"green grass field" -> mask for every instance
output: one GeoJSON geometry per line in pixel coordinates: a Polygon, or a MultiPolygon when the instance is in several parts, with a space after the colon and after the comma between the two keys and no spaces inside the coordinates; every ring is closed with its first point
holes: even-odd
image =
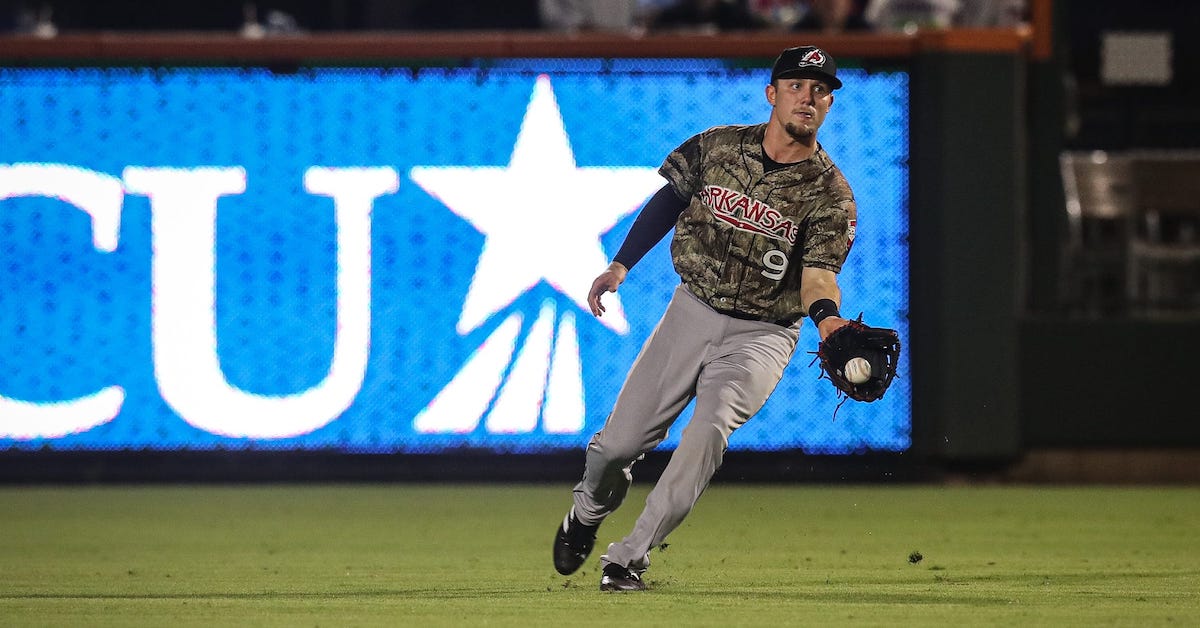
{"type": "MultiPolygon", "coordinates": [[[[553,529],[569,505],[569,486],[514,485],[451,486],[398,484],[334,486],[0,487],[0,626],[135,626],[234,625],[290,626],[627,625],[1099,626],[1200,625],[1200,488],[856,486],[753,486],[720,483],[711,488],[665,549],[653,551],[648,593],[599,593],[597,552],[581,572],[569,578],[556,575],[549,560],[553,529]],[[924,556],[918,564],[908,562],[912,551],[924,556]]],[[[626,505],[601,528],[599,549],[628,530],[648,487],[637,484],[626,505]]]]}

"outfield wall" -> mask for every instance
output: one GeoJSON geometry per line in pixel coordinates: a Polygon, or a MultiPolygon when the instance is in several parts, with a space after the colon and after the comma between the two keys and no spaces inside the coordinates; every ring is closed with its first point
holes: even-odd
{"type": "MultiPolygon", "coordinates": [[[[3,405],[0,473],[58,479],[153,476],[388,477],[427,479],[496,476],[495,469],[526,469],[534,477],[574,472],[582,445],[599,425],[640,340],[653,324],[672,279],[665,253],[657,249],[622,293],[622,316],[605,324],[582,314],[575,284],[616,249],[637,205],[656,185],[652,169],[671,146],[709,124],[759,121],[764,67],[795,38],[768,35],[617,37],[498,33],[419,35],[377,33],[254,40],[216,35],[71,35],[52,40],[0,39],[3,153],[9,184],[0,250],[6,257],[0,385],[3,405]],[[625,205],[574,247],[581,259],[545,266],[505,290],[478,291],[485,253],[514,269],[525,239],[504,260],[502,232],[470,208],[508,202],[509,197],[456,198],[522,156],[555,151],[589,176],[610,177],[604,206],[625,205]],[[59,189],[68,178],[95,196],[59,189]]],[[[873,321],[901,328],[907,345],[902,380],[881,404],[843,406],[834,420],[835,399],[799,354],[769,408],[731,441],[732,473],[748,478],[912,476],[941,461],[1013,461],[1025,450],[1023,427],[1036,416],[1043,436],[1054,433],[1022,387],[1023,231],[1026,214],[1026,38],[1013,32],[953,31],[910,36],[807,37],[832,52],[859,89],[843,91],[822,139],[842,164],[879,230],[859,243],[843,281],[847,300],[873,321]]],[[[581,227],[530,217],[546,237],[581,227]]],[[[538,173],[555,165],[532,159],[538,173]]]]}

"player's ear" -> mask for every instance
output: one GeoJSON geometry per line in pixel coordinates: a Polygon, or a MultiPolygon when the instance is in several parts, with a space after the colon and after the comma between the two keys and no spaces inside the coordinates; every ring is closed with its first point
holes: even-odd
{"type": "Polygon", "coordinates": [[[774,105],[775,103],[776,89],[774,84],[772,82],[766,86],[765,91],[766,98],[769,104],[774,105]]]}

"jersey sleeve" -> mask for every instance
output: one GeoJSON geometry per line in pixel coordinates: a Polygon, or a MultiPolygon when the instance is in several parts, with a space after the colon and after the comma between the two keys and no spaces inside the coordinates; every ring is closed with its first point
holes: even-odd
{"type": "Polygon", "coordinates": [[[688,202],[699,191],[701,174],[701,159],[702,155],[701,146],[702,134],[698,134],[687,140],[668,155],[659,169],[658,173],[666,179],[675,193],[681,200],[688,202]]]}
{"type": "Polygon", "coordinates": [[[802,250],[802,266],[822,268],[836,273],[840,271],[848,255],[854,239],[857,225],[857,211],[855,202],[851,199],[815,211],[810,217],[802,250]]]}
{"type": "Polygon", "coordinates": [[[666,184],[646,203],[635,221],[613,260],[630,269],[671,230],[680,215],[687,206],[687,202],[679,198],[670,184],[666,184]]]}

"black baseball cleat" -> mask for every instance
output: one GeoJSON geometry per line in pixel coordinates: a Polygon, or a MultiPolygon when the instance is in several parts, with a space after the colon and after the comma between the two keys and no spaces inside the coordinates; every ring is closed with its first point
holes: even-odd
{"type": "Polygon", "coordinates": [[[604,567],[599,589],[603,591],[646,591],[646,586],[641,578],[640,574],[616,563],[609,563],[604,567]]]}
{"type": "Polygon", "coordinates": [[[598,525],[588,526],[580,523],[575,517],[573,508],[564,519],[556,534],[553,549],[553,557],[556,570],[563,575],[569,575],[578,570],[590,555],[594,547],[598,525]]]}

